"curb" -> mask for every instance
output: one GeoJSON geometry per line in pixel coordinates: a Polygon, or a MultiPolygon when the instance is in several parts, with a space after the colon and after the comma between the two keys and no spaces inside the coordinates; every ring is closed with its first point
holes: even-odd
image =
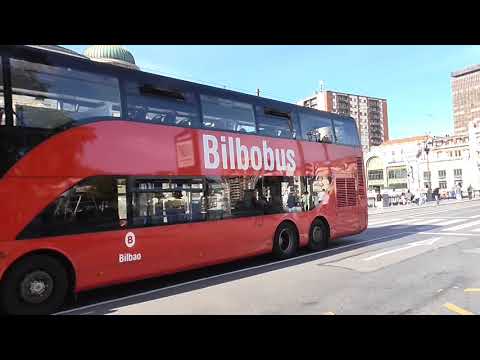
{"type": "MultiPolygon", "coordinates": [[[[367,214],[371,215],[382,214],[394,212],[404,211],[418,209],[433,207],[451,205],[449,204],[468,203],[476,201],[480,201],[480,198],[474,198],[476,199],[468,200],[459,200],[446,203],[442,203],[441,201],[439,205],[435,205],[435,201],[431,204],[419,206],[418,205],[397,209],[399,208],[397,208],[390,210],[370,210],[370,207],[367,214]]],[[[396,205],[399,206],[406,206],[404,205],[396,205]]]]}

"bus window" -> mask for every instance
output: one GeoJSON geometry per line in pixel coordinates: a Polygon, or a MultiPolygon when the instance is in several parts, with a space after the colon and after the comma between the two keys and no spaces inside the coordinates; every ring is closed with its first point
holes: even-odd
{"type": "Polygon", "coordinates": [[[203,127],[212,129],[213,130],[226,130],[247,133],[256,133],[254,113],[252,105],[245,103],[217,97],[204,95],[200,95],[202,105],[203,119],[203,127]]]}
{"type": "Polygon", "coordinates": [[[208,189],[207,192],[207,216],[208,220],[214,220],[226,218],[248,216],[260,215],[264,214],[265,203],[261,198],[261,191],[259,187],[259,176],[247,176],[245,177],[211,177],[207,178],[208,189]]]}
{"type": "Polygon", "coordinates": [[[132,205],[133,213],[132,226],[165,225],[205,220],[203,185],[203,179],[137,179],[132,190],[132,205]]]}
{"type": "Polygon", "coordinates": [[[107,176],[98,176],[83,181],[64,193],[31,222],[19,236],[20,239],[83,233],[120,229],[127,225],[126,179],[107,176]]]}
{"type": "Polygon", "coordinates": [[[258,130],[259,134],[267,136],[285,138],[295,138],[295,134],[291,127],[290,114],[276,111],[267,108],[257,107],[258,130]]]}
{"type": "Polygon", "coordinates": [[[0,57],[0,126],[5,125],[6,125],[5,112],[4,94],[3,85],[3,76],[2,61],[2,57],[0,57]]]}
{"type": "Polygon", "coordinates": [[[335,119],[333,121],[336,139],[336,142],[340,144],[359,146],[360,144],[358,137],[358,133],[357,130],[356,125],[353,119],[335,119]]]}
{"type": "Polygon", "coordinates": [[[299,116],[300,118],[300,124],[302,131],[302,137],[304,140],[316,142],[330,143],[333,142],[333,136],[332,123],[330,119],[317,115],[305,113],[300,112],[299,116]]]}
{"type": "Polygon", "coordinates": [[[128,110],[128,118],[133,120],[150,122],[159,124],[186,127],[198,127],[198,109],[195,98],[193,93],[184,92],[169,90],[151,85],[137,82],[127,82],[126,87],[126,94],[128,110]]]}
{"type": "Polygon", "coordinates": [[[95,74],[75,70],[67,67],[53,66],[15,59],[11,59],[12,95],[14,118],[14,126],[47,129],[53,129],[72,124],[77,121],[105,117],[120,117],[120,94],[118,80],[111,76],[95,74]]]}

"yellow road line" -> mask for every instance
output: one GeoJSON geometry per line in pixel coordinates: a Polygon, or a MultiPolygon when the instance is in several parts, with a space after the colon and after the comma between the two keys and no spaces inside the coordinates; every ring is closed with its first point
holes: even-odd
{"type": "Polygon", "coordinates": [[[463,291],[466,292],[480,292],[480,288],[467,288],[463,291]]]}
{"type": "Polygon", "coordinates": [[[458,314],[463,315],[474,315],[473,313],[466,310],[451,303],[445,303],[443,306],[447,308],[449,310],[458,314]]]}

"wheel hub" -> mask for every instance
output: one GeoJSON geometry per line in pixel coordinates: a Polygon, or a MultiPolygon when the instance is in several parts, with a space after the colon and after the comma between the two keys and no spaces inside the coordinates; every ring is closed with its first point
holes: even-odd
{"type": "Polygon", "coordinates": [[[37,304],[43,302],[50,297],[53,291],[53,278],[45,271],[38,270],[30,273],[26,274],[23,280],[20,285],[20,293],[21,299],[28,303],[37,304]]]}
{"type": "Polygon", "coordinates": [[[313,241],[316,242],[320,242],[322,239],[322,233],[321,228],[316,226],[313,230],[313,241]]]}
{"type": "Polygon", "coordinates": [[[290,248],[291,244],[291,238],[290,234],[288,230],[285,229],[280,233],[279,238],[279,244],[282,251],[286,251],[290,248]]]}

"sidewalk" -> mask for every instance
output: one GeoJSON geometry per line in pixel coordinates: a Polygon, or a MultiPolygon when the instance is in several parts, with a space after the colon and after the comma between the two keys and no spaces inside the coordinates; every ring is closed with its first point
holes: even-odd
{"type": "MultiPolygon", "coordinates": [[[[397,205],[391,206],[387,208],[368,208],[368,215],[387,213],[400,211],[413,209],[417,209],[431,207],[436,207],[436,201],[430,201],[425,204],[420,206],[416,204],[404,205],[397,205]]],[[[480,201],[480,198],[475,198],[471,200],[467,199],[463,199],[461,200],[453,199],[441,200],[439,206],[458,203],[465,203],[477,201],[480,201]]]]}

